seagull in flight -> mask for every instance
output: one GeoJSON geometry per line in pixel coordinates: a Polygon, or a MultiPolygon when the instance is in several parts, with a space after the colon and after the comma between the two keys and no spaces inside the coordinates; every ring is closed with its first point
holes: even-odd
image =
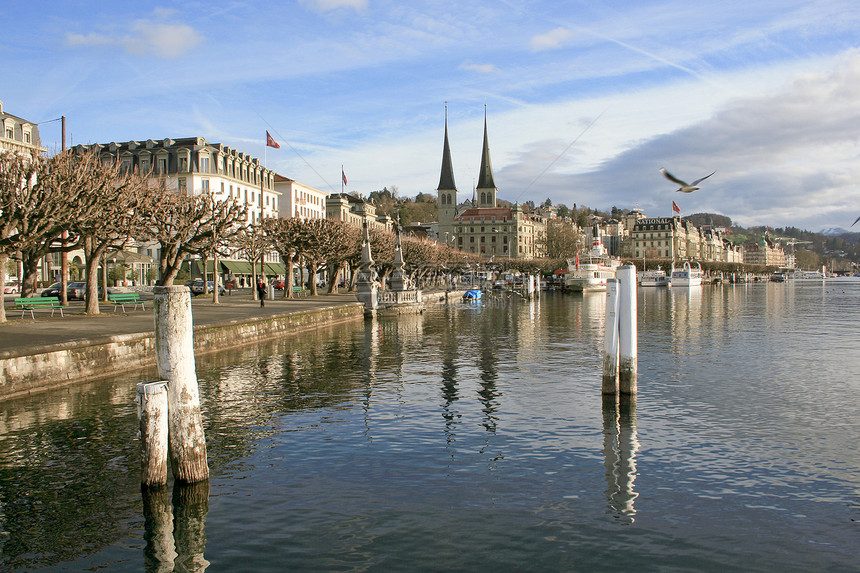
{"type": "Polygon", "coordinates": [[[853,225],[857,223],[859,220],[860,222],[860,217],[858,217],[851,226],[853,227],[853,225]]]}
{"type": "Polygon", "coordinates": [[[699,189],[697,186],[700,182],[706,179],[715,173],[715,171],[710,174],[696,180],[689,184],[671,175],[665,168],[661,168],[660,171],[666,178],[675,183],[682,186],[676,192],[691,193],[699,189]]]}

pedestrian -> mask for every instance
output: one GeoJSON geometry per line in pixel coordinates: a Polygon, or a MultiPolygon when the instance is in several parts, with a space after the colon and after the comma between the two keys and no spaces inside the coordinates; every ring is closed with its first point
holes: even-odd
{"type": "Polygon", "coordinates": [[[257,290],[260,302],[260,306],[264,308],[264,304],[266,292],[266,285],[263,278],[259,278],[257,286],[257,290]]]}

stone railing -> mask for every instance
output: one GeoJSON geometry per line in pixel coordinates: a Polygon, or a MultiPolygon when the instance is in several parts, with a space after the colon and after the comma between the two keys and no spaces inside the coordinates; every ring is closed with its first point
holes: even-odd
{"type": "Polygon", "coordinates": [[[389,290],[378,291],[378,304],[383,305],[406,304],[416,304],[421,302],[421,291],[419,290],[399,291],[389,290]]]}

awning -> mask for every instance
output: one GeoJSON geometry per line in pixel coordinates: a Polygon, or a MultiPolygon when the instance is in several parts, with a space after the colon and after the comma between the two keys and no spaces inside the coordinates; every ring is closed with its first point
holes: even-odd
{"type": "Polygon", "coordinates": [[[252,275],[252,270],[251,263],[240,261],[228,261],[219,261],[228,273],[235,275],[252,275]]]}
{"type": "Polygon", "coordinates": [[[280,276],[286,274],[285,268],[282,264],[278,263],[266,263],[265,266],[266,275],[271,276],[280,276]]]}

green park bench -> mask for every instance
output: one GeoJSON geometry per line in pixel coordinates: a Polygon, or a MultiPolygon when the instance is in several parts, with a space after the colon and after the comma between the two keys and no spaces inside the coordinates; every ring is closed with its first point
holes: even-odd
{"type": "Polygon", "coordinates": [[[302,286],[294,286],[292,289],[293,297],[304,297],[309,296],[310,291],[302,286]]]}
{"type": "Polygon", "coordinates": [[[125,312],[125,304],[132,305],[135,310],[138,304],[142,308],[140,309],[145,310],[144,301],[141,300],[139,293],[117,293],[115,294],[109,294],[109,302],[114,303],[114,312],[116,312],[117,307],[121,307],[123,312],[125,312]]]}
{"type": "Polygon", "coordinates": [[[22,320],[27,311],[31,312],[31,316],[35,321],[34,310],[51,309],[51,316],[53,317],[55,310],[60,310],[61,317],[65,317],[62,310],[68,306],[62,306],[58,297],[32,297],[30,298],[16,298],[15,301],[16,310],[22,310],[22,320]]]}

